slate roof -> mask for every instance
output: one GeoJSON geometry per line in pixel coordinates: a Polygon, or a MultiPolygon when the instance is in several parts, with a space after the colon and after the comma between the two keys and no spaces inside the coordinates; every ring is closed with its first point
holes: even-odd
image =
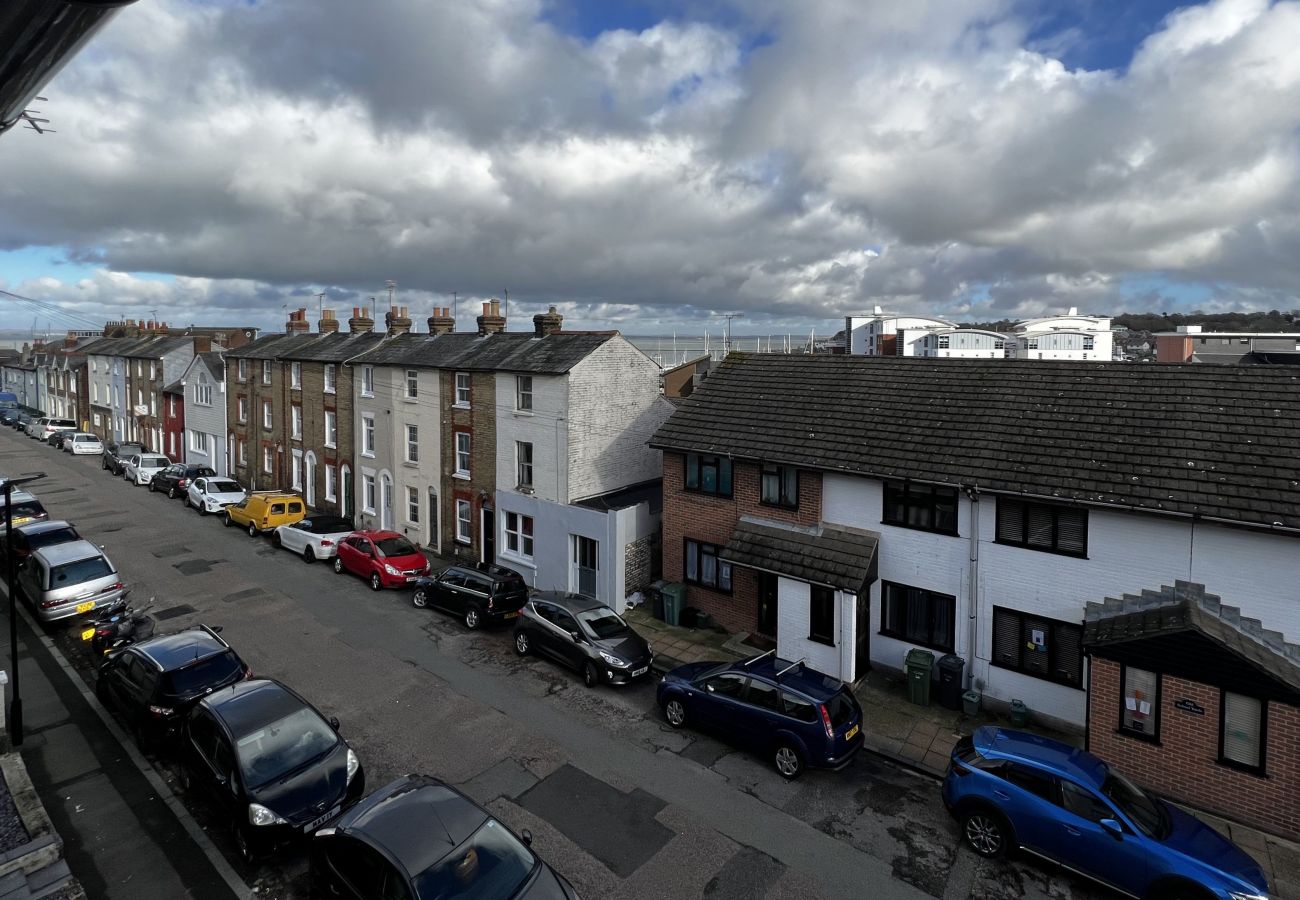
{"type": "Polygon", "coordinates": [[[387,334],[368,332],[335,332],[331,333],[278,333],[265,335],[241,347],[225,351],[225,358],[277,359],[313,362],[330,362],[339,363],[350,360],[376,346],[385,338],[387,334]]]}
{"type": "Polygon", "coordinates": [[[875,557],[880,535],[870,531],[827,525],[810,528],[784,525],[743,516],[719,557],[739,565],[785,575],[795,579],[856,593],[870,580],[874,580],[876,569],[875,557]]]}
{"type": "Polygon", "coordinates": [[[1300,693],[1300,645],[1288,643],[1281,632],[1265,629],[1259,620],[1241,616],[1239,608],[1223,604],[1218,596],[1206,593],[1204,585],[1178,580],[1174,585],[1106,599],[1102,603],[1090,602],[1085,607],[1084,646],[1094,647],[1195,630],[1247,660],[1293,690],[1300,693]]]}
{"type": "Polygon", "coordinates": [[[884,478],[901,478],[1169,514],[1190,514],[1254,525],[1300,529],[1300,371],[1288,368],[1188,365],[905,358],[821,355],[731,354],[651,438],[651,446],[785,462],[816,469],[884,478]]]}
{"type": "Polygon", "coordinates": [[[540,337],[531,332],[520,331],[481,335],[475,332],[453,332],[439,335],[411,334],[396,336],[358,359],[356,363],[453,369],[467,371],[503,371],[538,374],[564,374],[605,343],[617,336],[619,332],[559,332],[540,337]]]}
{"type": "Polygon", "coordinates": [[[224,381],[225,373],[224,352],[220,351],[207,351],[196,354],[196,358],[201,359],[211,375],[219,382],[224,381]]]}
{"type": "Polygon", "coordinates": [[[187,336],[165,336],[152,335],[143,337],[117,338],[103,338],[77,348],[79,352],[102,356],[115,356],[129,358],[160,359],[166,354],[190,345],[193,339],[187,336]]]}

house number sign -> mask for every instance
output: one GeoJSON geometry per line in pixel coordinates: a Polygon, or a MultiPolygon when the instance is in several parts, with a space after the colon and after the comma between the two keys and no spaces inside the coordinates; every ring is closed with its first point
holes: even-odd
{"type": "Polygon", "coordinates": [[[1180,698],[1174,703],[1175,708],[1185,712],[1197,715],[1205,715],[1205,708],[1193,700],[1188,698],[1180,698]]]}

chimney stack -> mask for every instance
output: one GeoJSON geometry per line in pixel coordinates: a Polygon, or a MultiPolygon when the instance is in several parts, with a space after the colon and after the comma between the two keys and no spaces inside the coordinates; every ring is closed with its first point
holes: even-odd
{"type": "Polygon", "coordinates": [[[201,353],[210,352],[212,349],[212,337],[209,335],[194,335],[192,339],[195,353],[201,353]]]}
{"type": "Polygon", "coordinates": [[[372,332],[375,324],[366,312],[363,307],[353,307],[353,315],[348,321],[349,329],[351,333],[368,333],[372,332]]]}
{"type": "Polygon", "coordinates": [[[333,333],[337,333],[340,327],[335,315],[335,310],[331,309],[322,309],[320,313],[321,317],[318,324],[318,330],[320,334],[333,333]]]}
{"type": "Polygon", "coordinates": [[[412,327],[412,320],[408,317],[408,307],[392,306],[385,316],[386,329],[391,334],[406,334],[410,332],[412,327]]]}
{"type": "Polygon", "coordinates": [[[432,315],[427,320],[428,328],[430,334],[435,335],[454,332],[455,328],[455,320],[450,313],[450,308],[441,308],[435,307],[432,315]]]}
{"type": "Polygon", "coordinates": [[[78,339],[73,331],[69,331],[64,340],[64,349],[72,349],[77,345],[78,339]]]}
{"type": "Polygon", "coordinates": [[[306,308],[300,308],[289,313],[289,318],[286,324],[286,333],[291,334],[304,334],[310,332],[310,327],[309,323],[306,319],[306,308]]]}
{"type": "Polygon", "coordinates": [[[561,332],[563,320],[563,316],[558,313],[555,306],[551,305],[547,313],[534,315],[533,319],[536,336],[540,337],[561,332]]]}
{"type": "Polygon", "coordinates": [[[485,335],[506,331],[506,318],[500,314],[500,300],[493,299],[483,303],[483,314],[477,317],[478,334],[485,335]]]}

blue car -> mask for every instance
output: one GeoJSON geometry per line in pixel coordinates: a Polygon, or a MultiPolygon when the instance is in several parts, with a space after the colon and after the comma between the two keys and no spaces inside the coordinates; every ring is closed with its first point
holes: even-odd
{"type": "Polygon", "coordinates": [[[700,662],[683,665],[667,673],[657,688],[657,699],[669,723],[677,729],[689,724],[710,731],[724,739],[766,755],[785,779],[796,779],[808,766],[841,770],[862,746],[862,711],[853,695],[840,681],[805,667],[802,662],[792,663],[772,657],[770,653],[742,662],[700,662]]]}
{"type": "Polygon", "coordinates": [[[1101,759],[1080,749],[1036,735],[982,726],[970,737],[961,739],[953,750],[942,793],[946,808],[959,820],[964,840],[978,855],[993,859],[1017,847],[1130,896],[1148,900],[1268,900],[1267,880],[1257,863],[1241,849],[1193,816],[1139,788],[1101,759]]]}

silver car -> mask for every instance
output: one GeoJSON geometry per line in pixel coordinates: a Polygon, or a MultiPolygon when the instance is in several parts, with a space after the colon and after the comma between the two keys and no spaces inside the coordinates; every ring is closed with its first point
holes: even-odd
{"type": "Polygon", "coordinates": [[[103,451],[103,445],[99,437],[91,433],[77,432],[66,439],[63,447],[64,451],[77,455],[101,455],[103,451]]]}
{"type": "Polygon", "coordinates": [[[35,549],[18,571],[17,586],[39,619],[48,623],[94,612],[118,604],[129,592],[108,557],[95,545],[88,541],[80,540],[35,549]]]}
{"type": "Polygon", "coordinates": [[[337,556],[337,544],[355,530],[352,519],[330,515],[312,515],[293,524],[278,526],[273,533],[272,541],[275,545],[299,555],[307,562],[332,558],[337,556]]]}
{"type": "Polygon", "coordinates": [[[147,485],[154,475],[172,464],[170,459],[164,455],[146,452],[134,454],[127,458],[123,466],[123,478],[136,485],[147,485]]]}
{"type": "Polygon", "coordinates": [[[221,512],[225,507],[238,502],[246,496],[244,489],[234,480],[219,476],[207,476],[194,479],[187,488],[186,502],[202,515],[221,512]]]}

